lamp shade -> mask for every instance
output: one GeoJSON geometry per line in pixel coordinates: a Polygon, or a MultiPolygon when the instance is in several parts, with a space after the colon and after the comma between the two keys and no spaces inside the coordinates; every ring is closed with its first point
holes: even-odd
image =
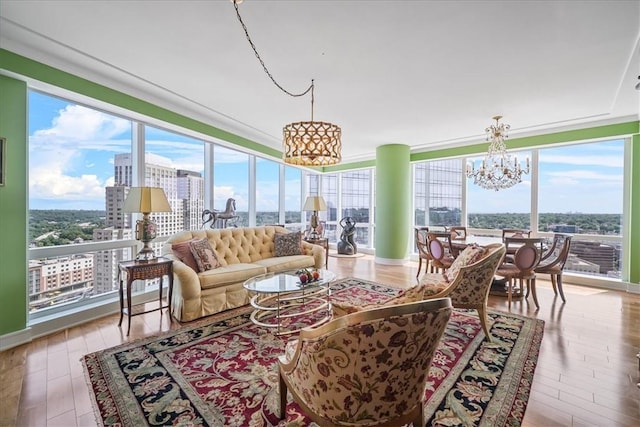
{"type": "Polygon", "coordinates": [[[303,211],[327,211],[327,206],[323,197],[321,196],[308,196],[303,207],[303,211]]]}
{"type": "Polygon", "coordinates": [[[123,207],[123,212],[134,213],[169,212],[172,211],[165,194],[162,188],[156,187],[131,187],[127,197],[124,202],[123,207]]]}

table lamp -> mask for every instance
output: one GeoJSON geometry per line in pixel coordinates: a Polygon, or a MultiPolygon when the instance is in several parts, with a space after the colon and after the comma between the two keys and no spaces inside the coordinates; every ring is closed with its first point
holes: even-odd
{"type": "Polygon", "coordinates": [[[316,239],[320,237],[317,229],[319,225],[318,211],[327,211],[327,206],[322,196],[308,196],[303,207],[303,211],[311,211],[313,212],[310,219],[310,224],[311,230],[309,238],[316,239]]]}
{"type": "Polygon", "coordinates": [[[150,212],[172,212],[171,207],[162,188],[152,187],[131,187],[123,206],[123,212],[128,213],[143,213],[143,219],[136,222],[136,240],[143,242],[143,247],[136,257],[136,261],[153,261],[156,257],[154,250],[151,248],[150,243],[156,237],[157,231],[157,226],[149,217],[150,212]]]}

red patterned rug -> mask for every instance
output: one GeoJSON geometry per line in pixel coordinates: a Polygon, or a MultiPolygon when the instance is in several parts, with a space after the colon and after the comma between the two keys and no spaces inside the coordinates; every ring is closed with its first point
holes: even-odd
{"type": "MultiPolygon", "coordinates": [[[[264,328],[255,325],[249,321],[250,307],[243,307],[188,324],[179,330],[86,355],[83,360],[99,425],[130,426],[159,425],[216,426],[314,426],[294,402],[288,403],[286,421],[278,420],[278,378],[276,360],[283,351],[287,338],[275,336],[264,328]]],[[[470,312],[455,310],[432,364],[427,385],[425,411],[428,417],[427,425],[506,426],[521,425],[527,403],[544,327],[543,321],[505,313],[491,312],[493,343],[486,342],[475,311],[470,312]]],[[[393,288],[358,279],[342,279],[332,285],[332,299],[366,303],[386,300],[398,291],[393,288]]]]}

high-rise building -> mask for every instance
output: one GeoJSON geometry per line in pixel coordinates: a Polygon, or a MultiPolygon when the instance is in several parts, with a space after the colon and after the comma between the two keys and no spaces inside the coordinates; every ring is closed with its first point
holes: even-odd
{"type": "MultiPolygon", "coordinates": [[[[119,289],[115,279],[118,277],[118,263],[132,258],[131,249],[118,249],[99,251],[95,253],[94,294],[100,294],[119,289]]],[[[133,232],[131,228],[121,229],[112,226],[102,229],[93,229],[93,241],[127,240],[132,238],[133,232]]],[[[139,282],[135,282],[134,292],[144,288],[144,284],[138,285],[139,282]]],[[[107,191],[112,188],[118,187],[108,187],[107,191]]]]}
{"type": "Polygon", "coordinates": [[[183,230],[192,230],[199,229],[202,223],[202,213],[204,209],[204,180],[199,172],[177,169],[177,198],[182,201],[183,213],[183,230]]]}

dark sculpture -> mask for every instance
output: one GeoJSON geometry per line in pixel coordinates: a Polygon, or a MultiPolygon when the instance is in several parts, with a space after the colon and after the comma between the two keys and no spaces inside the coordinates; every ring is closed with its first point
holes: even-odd
{"type": "Polygon", "coordinates": [[[351,217],[344,217],[340,222],[342,229],[340,240],[337,244],[337,250],[339,254],[349,255],[353,255],[357,253],[357,246],[354,240],[354,236],[356,229],[356,224],[355,220],[351,217]]]}
{"type": "Polygon", "coordinates": [[[235,223],[236,223],[239,217],[236,213],[236,208],[235,199],[229,198],[226,203],[226,207],[225,211],[212,210],[204,210],[201,215],[202,221],[202,228],[205,228],[206,224],[210,223],[209,226],[213,229],[220,225],[220,228],[225,228],[229,225],[236,227],[235,223]],[[229,220],[231,220],[231,224],[227,224],[229,220]]]}

